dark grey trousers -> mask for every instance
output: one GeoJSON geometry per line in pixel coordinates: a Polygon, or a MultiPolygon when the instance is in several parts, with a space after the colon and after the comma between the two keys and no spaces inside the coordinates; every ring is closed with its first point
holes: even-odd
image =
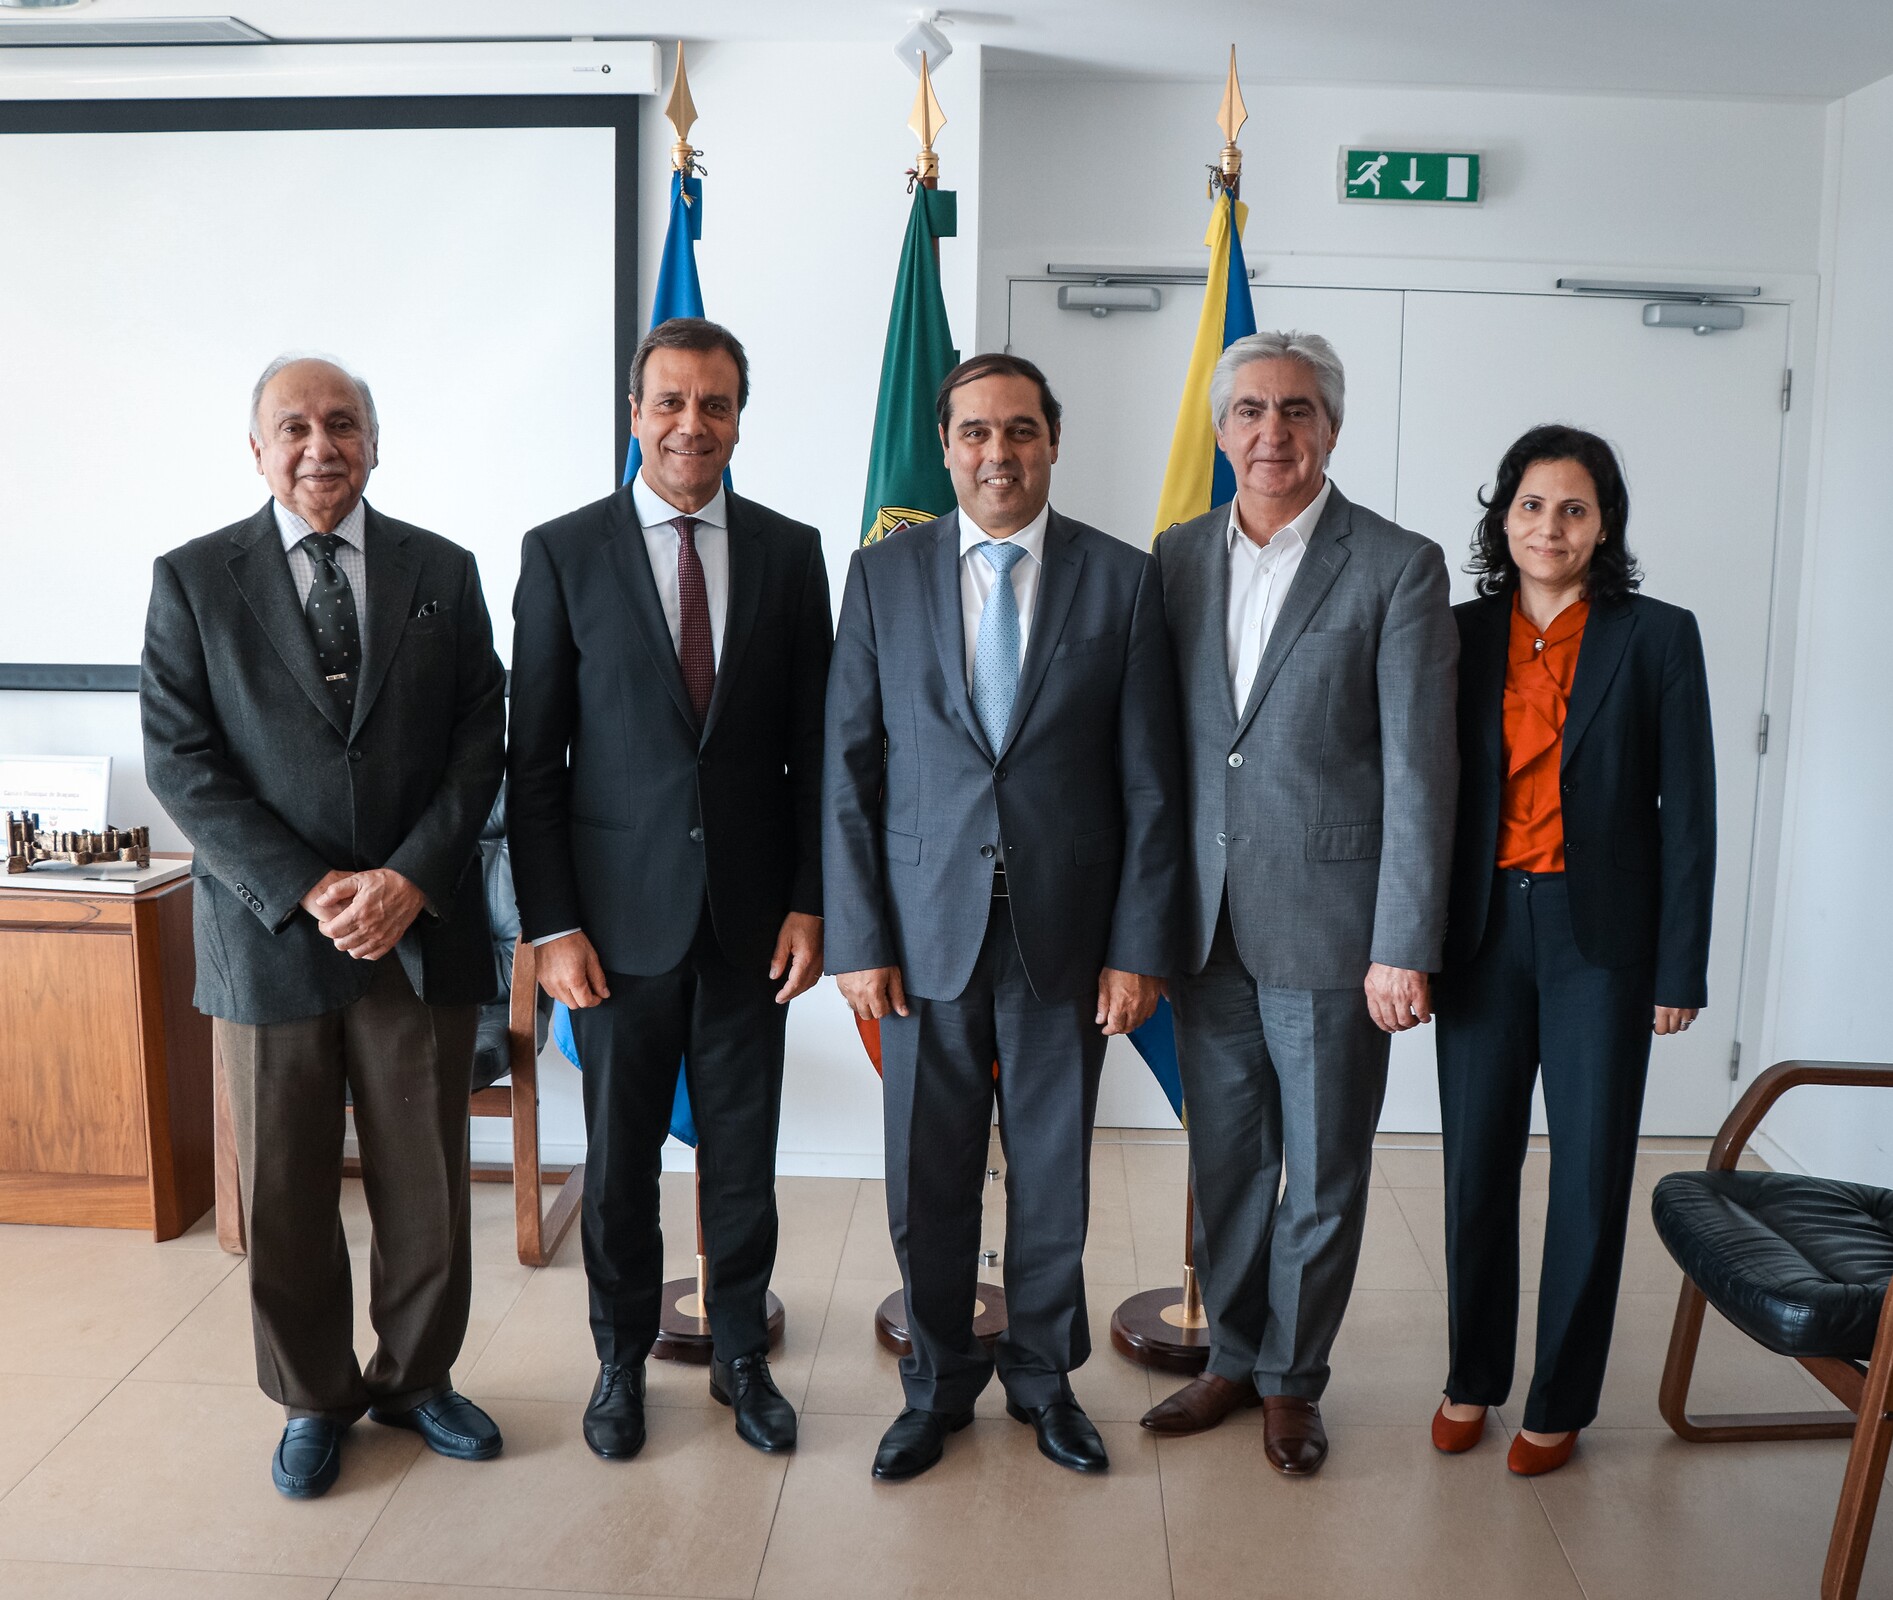
{"type": "Polygon", "coordinates": [[[1234,1383],[1253,1377],[1259,1392],[1319,1400],[1329,1379],[1328,1359],[1352,1289],[1365,1221],[1375,1131],[1385,1090],[1390,1040],[1372,1021],[1362,989],[1286,989],[1259,985],[1241,961],[1224,906],[1204,972],[1170,982],[1189,1132],[1196,1206],[1195,1260],[1212,1334],[1209,1371],[1234,1383]]]}
{"type": "Polygon", "coordinates": [[[1067,1375],[1091,1353],[1082,1264],[1088,1220],[1091,1139],[1105,1040],[1095,1021],[1096,993],[1061,1002],[1040,1002],[1027,982],[1005,901],[997,901],[967,990],[951,1001],[909,997],[909,1017],[888,1016],[881,1025],[889,1223],[904,1284],[912,1349],[900,1366],[908,1406],[948,1412],[969,1410],[996,1368],[1011,1399],[1030,1408],[1070,1397],[1067,1375]],[[990,1355],[973,1333],[981,1200],[996,1090],[1006,1169],[1007,1228],[1004,1268],[1009,1326],[990,1355]]]}
{"type": "Polygon", "coordinates": [[[260,1387],[290,1414],[353,1421],[371,1404],[402,1411],[445,1392],[467,1328],[471,1281],[468,1181],[469,1093],[477,1006],[428,1006],[416,996],[397,959],[384,957],[366,995],[338,1011],[264,1026],[214,1021],[215,1040],[228,1080],[246,1230],[253,1327],[260,1387]],[[340,1215],[345,1090],[351,1099],[373,1239],[369,1263],[369,1309],[379,1344],[364,1374],[354,1350],[350,1259],[340,1215]]]}

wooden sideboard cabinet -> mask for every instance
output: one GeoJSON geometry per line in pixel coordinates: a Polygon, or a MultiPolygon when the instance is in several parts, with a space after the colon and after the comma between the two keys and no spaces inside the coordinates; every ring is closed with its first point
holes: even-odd
{"type": "Polygon", "coordinates": [[[187,875],[132,896],[0,890],[0,1222],[150,1229],[157,1241],[180,1235],[211,1207],[214,1200],[211,1024],[193,1005],[192,881],[187,875]]]}

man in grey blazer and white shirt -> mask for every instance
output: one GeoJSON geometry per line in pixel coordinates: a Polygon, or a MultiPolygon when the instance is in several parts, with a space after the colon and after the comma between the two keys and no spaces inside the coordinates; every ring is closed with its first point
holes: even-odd
{"type": "Polygon", "coordinates": [[[1325,474],[1343,417],[1344,371],[1331,346],[1316,334],[1264,332],[1232,343],[1211,377],[1212,419],[1238,485],[1234,501],[1165,531],[1156,542],[1182,697],[1190,863],[1186,975],[1171,979],[1197,1200],[1197,1261],[1212,1333],[1206,1374],[1149,1411],[1143,1426],[1161,1434],[1199,1433],[1244,1405],[1263,1405],[1266,1458],[1289,1476],[1315,1472],[1328,1451],[1318,1403],[1356,1269],[1392,1034],[1431,1019],[1428,976],[1441,961],[1457,776],[1454,716],[1457,645],[1440,547],[1349,501],[1325,474]]]}

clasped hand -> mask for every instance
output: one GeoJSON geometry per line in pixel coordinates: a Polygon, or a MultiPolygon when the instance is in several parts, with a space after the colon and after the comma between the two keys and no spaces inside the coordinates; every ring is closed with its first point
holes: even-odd
{"type": "Polygon", "coordinates": [[[426,903],[423,893],[412,881],[393,869],[382,868],[346,873],[331,870],[302,898],[301,905],[316,921],[321,933],[354,959],[377,960],[392,951],[426,903]]]}

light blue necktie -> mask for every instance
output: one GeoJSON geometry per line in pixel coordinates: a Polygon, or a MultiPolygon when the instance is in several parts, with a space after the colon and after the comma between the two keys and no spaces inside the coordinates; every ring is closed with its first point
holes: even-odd
{"type": "Polygon", "coordinates": [[[975,547],[995,571],[996,579],[981,614],[975,648],[972,699],[974,709],[993,755],[998,755],[1010,723],[1020,673],[1021,657],[1021,623],[1016,592],[1011,579],[1012,568],[1028,553],[1024,547],[1008,542],[986,542],[975,547]]]}

